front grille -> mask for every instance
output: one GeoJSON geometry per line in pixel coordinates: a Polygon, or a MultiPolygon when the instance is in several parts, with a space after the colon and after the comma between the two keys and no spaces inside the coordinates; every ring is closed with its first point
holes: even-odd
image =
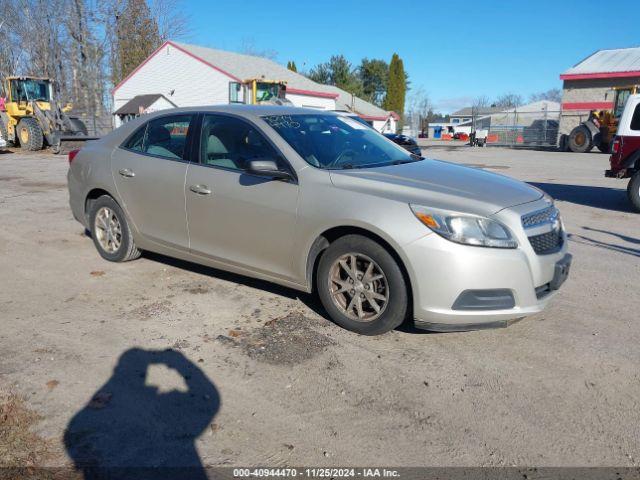
{"type": "Polygon", "coordinates": [[[553,206],[540,210],[539,210],[522,216],[522,224],[525,229],[530,228],[546,223],[553,223],[558,215],[558,210],[553,206]]]}
{"type": "Polygon", "coordinates": [[[536,254],[541,255],[554,253],[561,249],[563,242],[562,230],[556,230],[542,234],[528,237],[531,245],[536,254]]]}

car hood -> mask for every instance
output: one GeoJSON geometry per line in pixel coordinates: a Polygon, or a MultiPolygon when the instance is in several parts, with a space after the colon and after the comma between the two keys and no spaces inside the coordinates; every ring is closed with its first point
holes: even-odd
{"type": "Polygon", "coordinates": [[[467,167],[439,160],[426,159],[411,163],[381,167],[330,171],[331,180],[335,187],[400,201],[419,204],[436,208],[482,215],[490,215],[508,207],[539,200],[544,195],[541,191],[523,182],[501,175],[475,168],[467,167]]]}

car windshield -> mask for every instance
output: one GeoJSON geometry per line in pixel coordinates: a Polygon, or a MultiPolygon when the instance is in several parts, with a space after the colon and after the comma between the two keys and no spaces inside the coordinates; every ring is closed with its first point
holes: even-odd
{"type": "Polygon", "coordinates": [[[376,167],[418,161],[421,157],[410,153],[389,140],[367,125],[347,116],[320,114],[302,114],[298,115],[270,115],[262,118],[281,135],[288,144],[310,165],[324,169],[343,169],[376,167]]]}

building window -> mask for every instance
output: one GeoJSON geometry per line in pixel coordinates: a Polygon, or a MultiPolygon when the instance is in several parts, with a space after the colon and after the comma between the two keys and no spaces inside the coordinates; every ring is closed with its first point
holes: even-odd
{"type": "Polygon", "coordinates": [[[229,82],[229,103],[243,103],[241,97],[240,93],[242,88],[240,83],[238,82],[229,82]]]}

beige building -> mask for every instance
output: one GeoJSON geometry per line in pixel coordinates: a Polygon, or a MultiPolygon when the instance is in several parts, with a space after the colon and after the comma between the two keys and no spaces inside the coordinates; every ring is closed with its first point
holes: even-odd
{"type": "MultiPolygon", "coordinates": [[[[560,136],[569,134],[572,129],[588,118],[590,111],[614,108],[614,88],[632,85],[640,85],[640,47],[619,49],[599,50],[561,74],[560,78],[563,82],[562,111],[559,130],[560,136]]],[[[624,108],[624,104],[615,107],[624,108]]],[[[627,98],[621,98],[622,103],[627,98]]]]}

